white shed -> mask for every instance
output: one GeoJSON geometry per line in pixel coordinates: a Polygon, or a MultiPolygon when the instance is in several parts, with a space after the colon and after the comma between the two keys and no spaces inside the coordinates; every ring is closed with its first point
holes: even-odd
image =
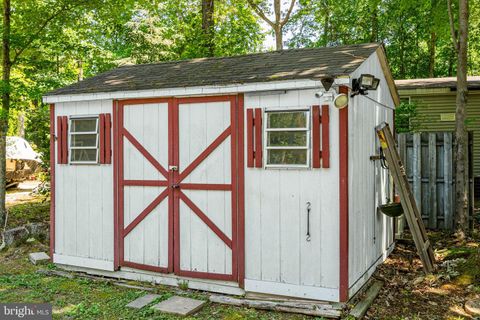
{"type": "Polygon", "coordinates": [[[209,58],[121,67],[47,94],[43,101],[51,104],[51,170],[52,176],[51,247],[53,262],[64,267],[96,274],[175,285],[186,282],[190,288],[232,294],[252,292],[337,302],[345,302],[361,288],[393,248],[393,221],[378,211],[378,206],[391,200],[392,188],[387,170],[369,157],[379,152],[374,127],[385,121],[391,124],[398,99],[382,46],[377,43],[337,47],[289,50],[222,58],[209,58]],[[362,75],[373,75],[378,89],[352,96],[352,87],[362,75]]]}

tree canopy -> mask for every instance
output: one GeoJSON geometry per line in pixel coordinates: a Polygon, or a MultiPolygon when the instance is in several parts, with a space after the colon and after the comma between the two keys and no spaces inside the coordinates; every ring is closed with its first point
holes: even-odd
{"type": "MultiPolygon", "coordinates": [[[[265,50],[263,43],[270,30],[265,30],[265,23],[252,4],[257,4],[271,21],[275,21],[273,0],[177,0],[11,0],[12,11],[11,18],[10,52],[12,63],[11,80],[8,87],[3,83],[2,90],[10,90],[12,110],[9,114],[9,135],[18,134],[21,115],[25,118],[25,135],[38,146],[48,160],[48,107],[41,104],[41,96],[46,92],[123,64],[155,62],[211,56],[228,56],[265,50]],[[205,33],[204,1],[214,3],[211,32],[205,33]]],[[[456,57],[451,39],[446,0],[344,0],[341,5],[331,0],[297,0],[291,13],[290,1],[282,1],[280,17],[290,16],[282,28],[286,48],[329,46],[368,42],[384,42],[394,78],[454,76],[456,72],[456,57]]],[[[468,74],[480,74],[480,1],[471,1],[468,74]]],[[[458,8],[458,3],[453,0],[453,6],[458,8]]]]}

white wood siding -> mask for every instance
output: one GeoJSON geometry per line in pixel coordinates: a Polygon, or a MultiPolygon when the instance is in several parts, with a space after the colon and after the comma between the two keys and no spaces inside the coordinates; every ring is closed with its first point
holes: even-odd
{"type": "MultiPolygon", "coordinates": [[[[292,285],[291,295],[336,300],[338,296],[330,296],[332,290],[325,290],[339,287],[339,209],[338,190],[339,186],[338,145],[338,111],[330,106],[330,150],[331,167],[326,169],[297,169],[296,170],[245,168],[245,228],[246,290],[278,294],[278,286],[292,285]],[[307,202],[311,202],[311,216],[310,220],[311,242],[306,242],[307,212],[307,202]],[[312,295],[312,286],[317,288],[312,295]]],[[[323,103],[314,94],[318,89],[288,91],[284,94],[262,95],[245,95],[245,108],[302,108],[323,103]]]]}
{"type": "MultiPolygon", "coordinates": [[[[376,209],[378,205],[384,204],[389,196],[389,176],[387,170],[382,169],[378,161],[374,162],[369,159],[370,155],[378,154],[379,146],[375,131],[375,127],[386,120],[393,127],[393,110],[381,106],[362,96],[356,96],[350,99],[349,110],[349,287],[355,286],[358,290],[358,282],[365,282],[368,278],[362,277],[381,257],[380,262],[386,258],[386,253],[393,242],[393,220],[384,215],[376,209]]],[[[373,74],[380,79],[380,84],[377,90],[368,92],[368,96],[393,108],[394,104],[376,53],[371,56],[352,74],[352,78],[357,78],[363,73],[373,74]]]]}
{"type": "MultiPolygon", "coordinates": [[[[164,199],[161,203],[126,236],[124,242],[124,257],[125,261],[160,267],[168,267],[168,199],[164,199]]],[[[153,104],[128,105],[124,106],[124,126],[135,138],[164,168],[168,168],[168,103],[155,103],[153,104]]],[[[159,180],[163,181],[167,179],[124,137],[124,180],[159,180]]],[[[128,226],[166,187],[138,186],[124,186],[124,227],[128,226]]]]}
{"type": "MultiPolygon", "coordinates": [[[[180,266],[182,270],[227,274],[232,274],[232,250],[180,199],[180,266]]],[[[230,101],[226,102],[192,103],[179,105],[179,172],[183,171],[226,129],[230,126],[230,101]]],[[[181,190],[229,239],[232,239],[232,200],[230,191],[212,190],[181,190]]],[[[230,136],[204,160],[181,183],[223,184],[231,184],[231,153],[230,136]]]]}
{"type": "MultiPolygon", "coordinates": [[[[55,158],[55,190],[56,194],[55,201],[55,253],[59,256],[67,256],[106,261],[113,261],[114,243],[113,228],[113,165],[81,165],[57,164],[55,158]]],[[[55,104],[55,122],[57,116],[90,115],[97,115],[101,113],[112,113],[112,101],[107,99],[102,101],[92,101],[61,103],[55,104]]],[[[57,146],[55,142],[55,152],[57,156],[57,146]]]]}

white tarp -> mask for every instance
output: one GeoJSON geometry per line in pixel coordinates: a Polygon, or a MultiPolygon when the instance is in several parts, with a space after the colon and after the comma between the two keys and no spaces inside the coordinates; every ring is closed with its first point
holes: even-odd
{"type": "Polygon", "coordinates": [[[16,160],[34,160],[40,162],[40,158],[38,153],[34,151],[28,142],[24,139],[20,137],[7,137],[6,144],[6,158],[16,160]]]}

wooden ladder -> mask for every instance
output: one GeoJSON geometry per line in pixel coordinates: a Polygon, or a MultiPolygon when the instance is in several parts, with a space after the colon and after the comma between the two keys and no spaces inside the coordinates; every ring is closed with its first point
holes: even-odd
{"type": "Polygon", "coordinates": [[[435,267],[435,262],[434,253],[430,242],[428,239],[424,224],[419,211],[408,181],[405,171],[395,144],[395,141],[389,126],[387,123],[383,123],[376,128],[377,135],[380,141],[382,149],[395,184],[400,194],[401,204],[414,240],[418,254],[423,264],[423,268],[426,273],[430,273],[434,271],[435,267]]]}

